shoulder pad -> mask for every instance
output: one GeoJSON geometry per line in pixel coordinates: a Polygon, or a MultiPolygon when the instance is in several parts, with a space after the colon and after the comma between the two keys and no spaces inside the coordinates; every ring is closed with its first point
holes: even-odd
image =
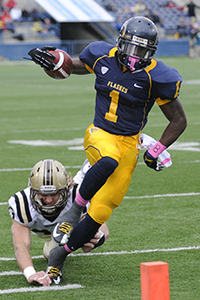
{"type": "Polygon", "coordinates": [[[161,61],[157,61],[157,66],[156,64],[155,68],[150,71],[150,74],[152,78],[152,81],[159,83],[177,82],[178,81],[182,82],[182,78],[181,76],[175,68],[171,67],[168,66],[161,61]]]}

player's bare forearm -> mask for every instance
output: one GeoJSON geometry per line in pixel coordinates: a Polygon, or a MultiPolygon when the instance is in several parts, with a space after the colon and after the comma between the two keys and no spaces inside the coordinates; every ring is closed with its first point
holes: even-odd
{"type": "Polygon", "coordinates": [[[88,74],[89,72],[86,68],[84,63],[78,58],[74,58],[73,60],[72,58],[73,64],[73,72],[71,73],[76,74],[82,75],[84,74],[88,74]]]}
{"type": "Polygon", "coordinates": [[[14,248],[15,252],[16,259],[19,266],[22,272],[28,266],[33,266],[31,257],[29,251],[31,242],[30,229],[20,224],[13,220],[13,223],[11,228],[13,239],[14,248]]]}
{"type": "MultiPolygon", "coordinates": [[[[29,250],[30,250],[31,240],[30,229],[20,224],[14,220],[13,221],[12,228],[11,228],[13,239],[14,248],[15,250],[15,254],[18,265],[22,272],[28,267],[33,267],[32,259],[29,250]]],[[[44,286],[48,286],[51,284],[51,280],[52,274],[47,274],[43,271],[36,272],[36,270],[34,274],[30,275],[27,279],[29,283],[37,282],[42,285],[44,286]]]]}
{"type": "Polygon", "coordinates": [[[182,134],[185,129],[187,125],[187,119],[183,108],[181,102],[179,98],[177,98],[177,99],[166,104],[161,106],[160,107],[162,111],[165,116],[170,122],[164,131],[161,137],[160,142],[167,147],[168,147],[177,140],[180,135],[182,134]]]}

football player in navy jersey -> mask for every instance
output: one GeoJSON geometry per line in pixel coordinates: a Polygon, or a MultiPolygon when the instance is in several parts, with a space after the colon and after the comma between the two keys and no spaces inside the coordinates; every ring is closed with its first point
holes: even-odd
{"type": "MultiPolygon", "coordinates": [[[[163,170],[157,162],[158,156],[168,147],[175,142],[185,129],[187,124],[185,113],[180,100],[179,95],[182,79],[176,69],[169,67],[162,62],[154,59],[153,57],[157,50],[158,38],[158,32],[154,22],[144,17],[137,16],[129,19],[123,24],[118,37],[116,47],[104,41],[93,42],[80,53],[79,58],[73,59],[73,74],[80,74],[94,73],[96,77],[95,85],[96,93],[96,99],[95,114],[93,122],[86,130],[84,142],[85,153],[92,167],[88,171],[82,183],[73,205],[78,210],[83,208],[92,198],[90,207],[84,220],[75,227],[71,235],[61,232],[62,223],[58,227],[54,238],[63,245],[52,250],[50,254],[49,265],[61,269],[68,254],[77,249],[91,238],[101,225],[107,221],[116,207],[121,203],[130,183],[132,174],[137,164],[139,152],[137,145],[140,133],[147,123],[148,115],[154,104],[156,102],[169,122],[157,143],[144,153],[144,161],[147,166],[157,171],[163,170]]],[[[32,49],[29,54],[35,63],[48,70],[53,70],[55,64],[48,59],[53,57],[48,51],[56,48],[50,47],[32,49]]]]}
{"type": "MultiPolygon", "coordinates": [[[[46,159],[37,163],[32,169],[29,180],[29,186],[23,190],[16,193],[8,200],[9,207],[9,211],[13,221],[11,228],[16,259],[21,270],[29,283],[36,282],[44,286],[49,286],[52,282],[59,285],[62,274],[60,269],[58,273],[55,269],[47,274],[43,271],[35,271],[30,253],[31,239],[31,232],[40,238],[47,239],[44,245],[43,254],[46,260],[48,260],[49,252],[58,245],[52,238],[53,231],[57,223],[72,217],[71,212],[69,217],[68,214],[76,195],[77,190],[90,166],[89,161],[85,161],[80,171],[72,178],[71,174],[67,172],[64,166],[58,161],[50,159],[46,159]]],[[[91,240],[90,242],[85,244],[82,248],[84,252],[88,252],[102,244],[109,237],[109,231],[107,225],[103,224],[100,229],[91,240]]],[[[65,229],[71,230],[71,227],[66,224],[65,229]]],[[[87,212],[88,207],[84,208],[87,212]]]]}

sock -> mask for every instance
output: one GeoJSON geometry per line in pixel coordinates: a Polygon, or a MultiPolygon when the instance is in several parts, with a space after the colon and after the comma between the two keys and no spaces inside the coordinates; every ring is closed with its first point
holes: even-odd
{"type": "Polygon", "coordinates": [[[90,200],[87,200],[83,199],[83,198],[80,193],[79,191],[76,196],[76,199],[75,200],[78,205],[81,206],[85,207],[89,201],[90,200]]]}
{"type": "Polygon", "coordinates": [[[74,251],[81,247],[86,243],[90,241],[91,237],[92,239],[96,233],[101,225],[95,221],[87,214],[86,213],[86,217],[80,222],[78,224],[74,229],[71,235],[69,240],[65,246],[65,250],[69,253],[69,251],[74,251]]]}
{"type": "Polygon", "coordinates": [[[68,254],[69,254],[64,247],[61,247],[60,246],[53,248],[50,252],[50,253],[48,261],[48,267],[52,267],[57,268],[60,270],[61,270],[64,264],[64,262],[68,254]]]}
{"type": "Polygon", "coordinates": [[[67,244],[65,244],[64,247],[67,252],[70,253],[72,252],[72,250],[68,248],[70,247],[67,246],[67,244]]]}
{"type": "Polygon", "coordinates": [[[81,206],[75,201],[68,211],[66,212],[65,217],[66,222],[67,222],[74,228],[76,226],[80,219],[81,215],[81,214],[83,211],[85,206],[81,206]]]}

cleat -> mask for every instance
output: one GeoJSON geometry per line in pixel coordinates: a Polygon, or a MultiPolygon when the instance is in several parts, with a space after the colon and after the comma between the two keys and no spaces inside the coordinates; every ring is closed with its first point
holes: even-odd
{"type": "Polygon", "coordinates": [[[52,235],[54,240],[61,246],[65,245],[67,242],[73,229],[73,228],[69,223],[65,222],[61,223],[58,223],[55,227],[52,235]]]}
{"type": "Polygon", "coordinates": [[[49,274],[53,274],[53,277],[51,279],[52,283],[50,284],[56,284],[56,285],[60,284],[62,276],[62,271],[57,268],[56,268],[52,266],[48,266],[46,273],[49,274]]]}

